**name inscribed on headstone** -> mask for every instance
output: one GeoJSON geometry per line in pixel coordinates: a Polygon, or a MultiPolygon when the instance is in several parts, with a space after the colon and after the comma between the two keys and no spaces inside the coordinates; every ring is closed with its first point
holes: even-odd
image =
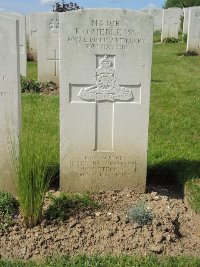
{"type": "Polygon", "coordinates": [[[78,43],[82,44],[87,48],[98,48],[107,50],[118,49],[128,49],[131,44],[139,44],[144,43],[145,39],[140,36],[140,32],[136,31],[134,27],[126,28],[121,25],[123,25],[120,20],[116,20],[112,21],[108,20],[90,20],[90,28],[86,28],[76,27],[74,29],[74,33],[69,36],[67,36],[67,40],[68,44],[78,43]]]}

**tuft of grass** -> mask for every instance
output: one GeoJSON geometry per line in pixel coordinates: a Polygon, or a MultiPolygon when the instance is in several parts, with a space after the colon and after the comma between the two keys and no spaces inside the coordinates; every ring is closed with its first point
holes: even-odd
{"type": "MultiPolygon", "coordinates": [[[[23,112],[24,120],[27,119],[26,127],[23,127],[20,145],[19,165],[17,163],[18,185],[18,192],[20,207],[26,226],[29,227],[35,226],[40,220],[42,213],[43,202],[45,193],[48,189],[50,181],[57,171],[58,165],[58,145],[59,139],[51,138],[53,137],[48,135],[56,130],[51,128],[56,125],[52,121],[53,117],[47,117],[47,114],[42,113],[48,106],[42,106],[46,99],[44,96],[36,96],[33,98],[28,95],[25,98],[30,100],[30,104],[23,106],[23,112]],[[31,105],[33,102],[35,111],[31,105]]],[[[51,115],[57,116],[57,112],[54,113],[54,109],[51,115]]],[[[52,105],[49,109],[53,110],[54,106],[52,105]]],[[[48,100],[49,105],[51,104],[48,100]]]]}
{"type": "MultiPolygon", "coordinates": [[[[47,146],[45,146],[45,140],[42,146],[40,141],[33,134],[27,138],[23,136],[22,137],[20,148],[19,163],[17,171],[18,175],[18,194],[20,206],[21,211],[23,215],[24,221],[27,227],[32,227],[36,225],[40,220],[42,213],[43,201],[45,192],[47,191],[51,176],[49,176],[48,169],[48,157],[46,153],[47,146]]],[[[42,134],[40,138],[43,138],[42,134]]]]}
{"type": "Polygon", "coordinates": [[[64,221],[68,218],[71,211],[79,211],[83,209],[88,207],[90,208],[94,208],[98,207],[98,204],[87,194],[82,194],[84,195],[78,194],[70,194],[60,193],[62,194],[58,197],[51,195],[50,196],[52,203],[48,208],[45,213],[45,215],[46,219],[51,220],[60,220],[64,221]]]}
{"type": "Polygon", "coordinates": [[[145,208],[145,204],[142,202],[140,202],[135,205],[129,208],[128,212],[127,213],[127,219],[129,222],[133,222],[138,223],[139,226],[142,226],[152,221],[153,217],[152,212],[148,210],[145,208]]]}
{"type": "Polygon", "coordinates": [[[0,230],[4,230],[8,227],[12,225],[14,221],[13,220],[14,216],[17,214],[18,210],[19,203],[18,202],[11,193],[10,193],[0,190],[0,230]]]}

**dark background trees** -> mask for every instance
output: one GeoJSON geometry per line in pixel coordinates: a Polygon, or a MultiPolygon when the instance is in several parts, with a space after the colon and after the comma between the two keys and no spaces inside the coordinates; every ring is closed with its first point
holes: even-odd
{"type": "Polygon", "coordinates": [[[54,6],[53,7],[53,12],[64,12],[76,10],[77,10],[82,8],[76,3],[71,2],[67,3],[66,4],[64,0],[62,0],[61,4],[60,2],[55,2],[54,6]]]}
{"type": "Polygon", "coordinates": [[[177,7],[181,7],[181,8],[193,6],[200,6],[200,0],[166,0],[164,7],[164,8],[177,7]]]}

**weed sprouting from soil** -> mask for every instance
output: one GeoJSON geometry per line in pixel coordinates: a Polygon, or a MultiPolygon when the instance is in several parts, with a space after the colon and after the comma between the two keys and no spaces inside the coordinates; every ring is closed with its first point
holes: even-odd
{"type": "Polygon", "coordinates": [[[79,195],[81,194],[67,194],[63,193],[58,197],[56,197],[52,195],[50,195],[50,200],[51,198],[52,203],[48,208],[45,213],[45,215],[46,219],[51,220],[55,220],[53,219],[65,221],[69,216],[70,211],[79,211],[84,209],[85,208],[94,208],[98,207],[98,203],[96,202],[87,194],[79,195]]]}
{"type": "Polygon", "coordinates": [[[12,194],[4,191],[0,190],[0,230],[1,230],[5,229],[13,224],[13,218],[16,214],[18,212],[18,208],[19,204],[12,194]]]}

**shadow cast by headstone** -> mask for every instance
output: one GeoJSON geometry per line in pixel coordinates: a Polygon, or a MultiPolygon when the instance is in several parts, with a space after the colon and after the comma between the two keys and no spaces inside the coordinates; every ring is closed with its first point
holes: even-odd
{"type": "Polygon", "coordinates": [[[60,184],[60,168],[59,164],[56,164],[48,167],[46,178],[48,182],[49,178],[50,179],[49,184],[49,189],[58,190],[59,190],[60,184]]]}
{"type": "Polygon", "coordinates": [[[163,83],[165,81],[163,80],[158,80],[160,79],[155,80],[157,79],[152,79],[151,82],[158,83],[163,83]]]}
{"type": "Polygon", "coordinates": [[[189,179],[200,177],[200,161],[194,161],[186,160],[182,159],[184,160],[169,161],[158,164],[152,166],[148,166],[147,177],[147,191],[150,192],[156,187],[156,188],[160,188],[159,193],[165,193],[163,194],[170,196],[168,197],[183,198],[184,196],[184,185],[189,179]]]}

